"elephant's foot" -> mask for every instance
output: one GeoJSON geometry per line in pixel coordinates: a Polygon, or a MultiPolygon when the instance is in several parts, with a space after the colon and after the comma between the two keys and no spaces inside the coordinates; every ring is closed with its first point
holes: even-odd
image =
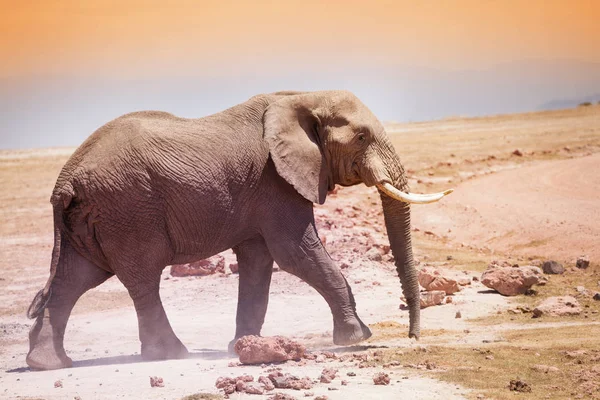
{"type": "Polygon", "coordinates": [[[171,338],[162,338],[157,341],[147,342],[146,343],[142,342],[141,351],[142,358],[147,361],[151,361],[173,359],[182,359],[187,358],[189,353],[187,349],[176,336],[171,338]]]}
{"type": "Polygon", "coordinates": [[[372,336],[370,329],[357,318],[351,320],[338,323],[334,322],[333,342],[337,345],[345,346],[355,344],[367,339],[372,336]]]}
{"type": "Polygon", "coordinates": [[[66,353],[59,354],[52,349],[36,347],[27,354],[26,361],[27,365],[33,370],[51,370],[64,368],[68,368],[72,366],[72,359],[66,355],[66,353]]]}
{"type": "Polygon", "coordinates": [[[29,352],[26,358],[26,362],[29,367],[34,370],[49,370],[72,367],[72,360],[67,356],[62,344],[62,338],[55,331],[50,323],[50,318],[42,316],[38,317],[31,329],[29,334],[30,348],[29,352]]]}

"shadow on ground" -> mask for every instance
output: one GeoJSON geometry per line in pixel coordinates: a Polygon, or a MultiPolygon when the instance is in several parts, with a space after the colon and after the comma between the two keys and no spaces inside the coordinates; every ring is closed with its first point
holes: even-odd
{"type": "MultiPolygon", "coordinates": [[[[141,355],[120,355],[122,356],[103,357],[84,360],[74,361],[72,368],[76,368],[107,365],[118,365],[140,363],[155,362],[157,361],[146,361],[142,359],[141,355]]],[[[198,349],[188,354],[188,359],[194,359],[217,360],[230,358],[233,356],[226,351],[207,349],[198,349]]],[[[5,371],[8,373],[14,373],[33,372],[36,370],[33,370],[28,367],[20,367],[5,371]]]]}

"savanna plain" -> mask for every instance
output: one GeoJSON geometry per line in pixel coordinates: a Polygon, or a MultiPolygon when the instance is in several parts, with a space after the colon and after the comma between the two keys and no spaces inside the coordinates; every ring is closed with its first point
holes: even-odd
{"type": "Polygon", "coordinates": [[[419,123],[386,123],[386,129],[406,168],[412,192],[431,192],[453,187],[456,192],[433,205],[412,206],[413,246],[419,269],[432,270],[459,283],[461,290],[422,310],[422,338],[418,341],[407,339],[408,312],[402,307],[401,290],[387,242],[379,197],[375,189],[363,185],[336,189],[315,211],[320,237],[352,286],[361,318],[371,327],[374,336],[360,345],[346,348],[333,346],[331,315],[324,300],[305,283],[275,267],[263,336],[282,335],[302,343],[317,358],[271,365],[242,365],[226,349],[234,335],[238,275],[228,267],[236,262],[231,250],[221,254],[224,270],[202,277],[174,277],[166,267],[161,284],[161,297],[174,330],[192,353],[189,359],[145,363],[140,358],[136,314],[126,290],[116,277],[84,295],[75,307],[66,331],[65,348],[74,362],[73,368],[41,372],[29,370],[25,363],[30,322],[25,315],[27,307],[48,276],[53,241],[52,214],[49,197],[60,169],[74,149],[0,150],[0,399],[139,399],[222,399],[223,393],[214,386],[218,377],[267,375],[272,368],[316,381],[307,396],[306,390],[277,389],[263,395],[232,393],[229,398],[266,398],[280,392],[296,398],[363,399],[600,399],[600,293],[600,228],[600,104],[565,110],[474,118],[455,118],[419,123]],[[481,275],[492,264],[540,267],[551,259],[565,266],[562,274],[543,275],[543,281],[522,295],[504,296],[482,284],[481,275]],[[557,296],[573,296],[581,311],[564,317],[531,312],[546,299],[557,296]],[[323,368],[337,368],[337,376],[329,384],[318,381],[323,368]],[[374,385],[372,377],[381,372],[390,376],[389,385],[374,385]],[[577,259],[584,255],[590,260],[588,268],[577,268],[577,259]],[[163,378],[163,387],[151,387],[149,376],[163,378]]]}

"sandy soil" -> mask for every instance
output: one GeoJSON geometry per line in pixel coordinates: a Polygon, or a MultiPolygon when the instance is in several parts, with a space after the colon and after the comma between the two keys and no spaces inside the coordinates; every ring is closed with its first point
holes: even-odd
{"type": "Polygon", "coordinates": [[[456,191],[444,201],[427,208],[414,208],[415,224],[423,229],[465,244],[507,253],[520,254],[544,259],[555,258],[573,266],[578,255],[586,254],[593,260],[600,259],[600,200],[600,154],[593,154],[585,157],[565,160],[540,162],[530,166],[504,171],[466,182],[457,187],[456,191]]]}
{"type": "MultiPolygon", "coordinates": [[[[65,346],[76,364],[71,369],[33,373],[26,367],[27,333],[31,322],[23,316],[32,297],[46,281],[52,244],[52,219],[48,198],[59,170],[68,156],[68,149],[0,152],[0,254],[0,365],[0,398],[175,398],[198,392],[218,393],[214,385],[216,377],[266,373],[260,366],[227,366],[236,359],[226,353],[227,343],[233,337],[238,276],[230,273],[199,278],[170,278],[165,270],[160,293],[175,331],[192,353],[191,359],[148,363],[140,360],[135,312],[122,284],[115,278],[85,295],[76,306],[68,327],[65,346]],[[164,388],[150,388],[149,375],[164,377],[164,388]],[[62,380],[63,388],[53,388],[56,380],[62,380]]],[[[414,208],[415,252],[421,263],[448,268],[448,273],[468,277],[480,275],[456,261],[446,261],[445,253],[460,251],[480,254],[486,246],[490,252],[553,257],[568,261],[585,252],[595,264],[600,254],[598,221],[600,182],[597,170],[600,108],[469,120],[456,120],[389,126],[392,138],[410,173],[414,191],[428,191],[440,187],[455,186],[456,192],[440,204],[414,208]],[[511,150],[518,146],[526,153],[524,157],[512,157],[511,150]],[[432,248],[444,258],[434,260],[432,248]],[[569,142],[573,149],[563,150],[569,142]]],[[[502,329],[514,329],[510,325],[489,327],[475,325],[469,320],[509,308],[507,299],[475,283],[455,295],[452,303],[423,310],[423,338],[418,344],[405,338],[405,328],[401,335],[382,334],[377,327],[388,320],[407,325],[407,312],[399,309],[400,286],[389,256],[374,262],[365,255],[371,246],[386,242],[378,196],[374,190],[360,186],[340,190],[316,211],[320,234],[333,258],[347,265],[343,270],[353,288],[360,317],[373,328],[374,336],[362,346],[335,349],[331,341],[332,318],[323,299],[307,285],[281,270],[274,273],[269,307],[263,335],[285,335],[303,342],[310,350],[332,349],[339,353],[369,351],[385,345],[405,349],[441,343],[474,344],[500,339],[502,329]],[[462,319],[455,319],[456,312],[461,311],[462,319]]],[[[395,367],[386,369],[392,378],[390,386],[374,386],[371,378],[380,369],[358,368],[355,364],[332,361],[328,364],[311,362],[304,366],[291,362],[279,366],[285,371],[317,379],[323,367],[332,365],[340,369],[340,377],[330,385],[316,384],[312,392],[333,399],[362,398],[368,399],[395,398],[460,399],[470,394],[467,390],[423,376],[413,369],[395,367]],[[350,381],[348,386],[340,386],[340,378],[350,381]],[[346,377],[348,371],[356,372],[356,377],[346,377]]],[[[286,391],[301,399],[305,393],[286,391]]]]}

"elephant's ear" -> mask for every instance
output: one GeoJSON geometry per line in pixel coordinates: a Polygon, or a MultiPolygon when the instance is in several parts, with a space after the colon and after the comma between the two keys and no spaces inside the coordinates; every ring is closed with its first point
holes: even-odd
{"type": "Polygon", "coordinates": [[[328,188],[328,177],[327,164],[321,148],[322,141],[318,131],[322,132],[321,122],[318,113],[318,99],[312,94],[300,94],[302,95],[287,96],[272,104],[268,107],[263,117],[264,131],[264,137],[269,146],[271,156],[274,162],[277,172],[304,197],[313,203],[324,204],[328,188]]]}

